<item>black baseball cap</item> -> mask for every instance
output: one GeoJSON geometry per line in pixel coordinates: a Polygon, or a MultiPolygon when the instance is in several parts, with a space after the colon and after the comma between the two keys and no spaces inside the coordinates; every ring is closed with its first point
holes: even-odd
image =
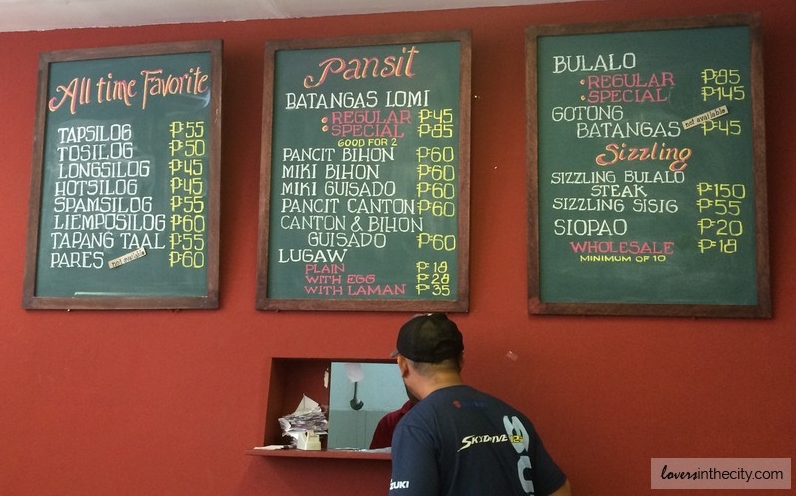
{"type": "Polygon", "coordinates": [[[393,357],[399,354],[415,362],[437,363],[447,359],[458,357],[464,350],[462,335],[454,322],[450,320],[444,313],[431,313],[427,314],[416,315],[400,328],[397,339],[396,349],[391,356],[393,357]]]}

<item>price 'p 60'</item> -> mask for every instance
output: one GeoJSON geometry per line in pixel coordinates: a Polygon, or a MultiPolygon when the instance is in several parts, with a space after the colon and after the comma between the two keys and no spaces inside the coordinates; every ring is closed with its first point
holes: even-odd
{"type": "Polygon", "coordinates": [[[435,251],[454,251],[457,245],[456,236],[451,234],[445,235],[441,234],[421,233],[417,236],[418,248],[421,249],[425,247],[429,247],[435,251]]]}

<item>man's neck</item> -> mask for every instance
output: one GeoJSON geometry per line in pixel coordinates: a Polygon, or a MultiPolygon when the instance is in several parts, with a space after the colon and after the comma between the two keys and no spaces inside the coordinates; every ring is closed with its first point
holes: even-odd
{"type": "Polygon", "coordinates": [[[421,398],[424,398],[433,392],[437,390],[452,386],[460,385],[464,384],[460,374],[452,372],[448,373],[438,373],[424,381],[422,394],[421,398]]]}

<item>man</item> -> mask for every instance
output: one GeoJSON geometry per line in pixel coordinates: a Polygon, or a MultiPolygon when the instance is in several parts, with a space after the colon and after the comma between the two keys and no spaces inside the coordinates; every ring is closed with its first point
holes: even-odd
{"type": "Polygon", "coordinates": [[[392,473],[389,496],[510,496],[514,495],[555,496],[571,496],[570,485],[565,475],[550,457],[527,417],[504,402],[464,384],[460,374],[463,360],[463,338],[456,325],[441,313],[414,316],[399,331],[395,353],[400,372],[407,388],[419,401],[398,423],[392,439],[392,473]]]}
{"type": "Polygon", "coordinates": [[[378,422],[371,440],[370,449],[378,449],[390,447],[393,433],[397,424],[400,420],[411,408],[418,400],[407,390],[407,394],[409,398],[399,409],[385,414],[378,422]]]}

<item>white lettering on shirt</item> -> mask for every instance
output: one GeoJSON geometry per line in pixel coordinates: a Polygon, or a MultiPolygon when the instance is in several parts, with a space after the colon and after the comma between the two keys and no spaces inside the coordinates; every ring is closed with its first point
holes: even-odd
{"type": "Polygon", "coordinates": [[[521,421],[515,416],[512,417],[504,416],[503,420],[507,435],[511,438],[514,449],[520,456],[517,463],[517,468],[519,480],[525,492],[530,495],[535,494],[533,482],[529,477],[531,466],[530,458],[528,454],[529,438],[527,431],[521,421]]]}

